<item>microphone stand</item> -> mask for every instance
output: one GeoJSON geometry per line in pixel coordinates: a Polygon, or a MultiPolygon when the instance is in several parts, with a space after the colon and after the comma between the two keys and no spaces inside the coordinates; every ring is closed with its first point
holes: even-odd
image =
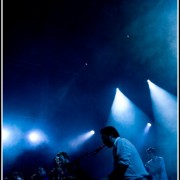
{"type": "Polygon", "coordinates": [[[93,151],[86,153],[81,156],[73,161],[72,163],[76,163],[74,164],[78,163],[78,165],[81,160],[90,156],[94,156],[95,155],[102,150],[105,146],[106,145],[103,145],[93,151]]]}

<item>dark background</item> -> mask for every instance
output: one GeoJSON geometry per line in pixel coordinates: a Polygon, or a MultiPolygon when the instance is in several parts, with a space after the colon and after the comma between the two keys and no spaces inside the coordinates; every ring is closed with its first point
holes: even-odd
{"type": "MultiPolygon", "coordinates": [[[[71,0],[33,0],[19,1],[5,0],[3,4],[3,124],[16,126],[25,132],[32,128],[40,128],[44,130],[49,138],[50,142],[31,149],[23,139],[9,148],[3,148],[3,171],[5,175],[15,170],[21,170],[27,178],[34,173],[36,167],[40,164],[51,170],[53,155],[62,150],[69,152],[73,160],[85,153],[92,151],[102,143],[99,134],[99,129],[106,125],[110,110],[117,87],[154,122],[149,92],[149,88],[146,81],[148,79],[175,96],[177,96],[177,0],[169,0],[134,1],[128,0],[88,0],[84,1],[80,0],[75,1],[71,0]],[[95,136],[74,152],[68,145],[68,141],[93,128],[96,132],[95,136]]],[[[111,161],[111,150],[105,149],[95,156],[83,158],[81,162],[84,170],[89,176],[101,177],[111,170],[111,164],[106,163],[111,161]]],[[[145,149],[149,145],[147,141],[144,148],[140,150],[143,160],[147,160],[145,149]]],[[[170,174],[177,173],[176,169],[167,171],[170,174]]],[[[154,139],[152,145],[157,144],[154,139]]]]}

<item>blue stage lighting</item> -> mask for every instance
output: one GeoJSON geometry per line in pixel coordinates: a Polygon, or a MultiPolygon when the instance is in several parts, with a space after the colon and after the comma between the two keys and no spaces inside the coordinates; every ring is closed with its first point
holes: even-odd
{"type": "Polygon", "coordinates": [[[72,147],[76,148],[77,147],[80,145],[81,145],[95,134],[95,132],[96,131],[93,130],[89,131],[85,133],[78,136],[78,137],[71,141],[71,143],[70,143],[72,147]]]}
{"type": "Polygon", "coordinates": [[[28,133],[28,139],[31,144],[37,145],[46,141],[47,141],[47,140],[44,134],[39,130],[34,130],[28,133]]]}

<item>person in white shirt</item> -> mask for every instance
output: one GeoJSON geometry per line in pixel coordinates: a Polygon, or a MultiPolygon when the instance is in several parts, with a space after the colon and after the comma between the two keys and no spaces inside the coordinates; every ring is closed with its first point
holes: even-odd
{"type": "Polygon", "coordinates": [[[164,158],[162,157],[157,156],[156,153],[156,149],[152,147],[151,147],[146,150],[146,151],[150,159],[145,165],[146,168],[149,173],[152,177],[152,180],[168,180],[168,179],[165,166],[164,158]]]}
{"type": "Polygon", "coordinates": [[[112,126],[106,126],[100,130],[101,137],[103,142],[107,147],[112,148],[113,148],[113,171],[106,177],[102,179],[117,180],[147,180],[149,175],[145,168],[141,158],[137,150],[133,144],[128,140],[124,138],[120,137],[120,136],[117,130],[112,126]]]}

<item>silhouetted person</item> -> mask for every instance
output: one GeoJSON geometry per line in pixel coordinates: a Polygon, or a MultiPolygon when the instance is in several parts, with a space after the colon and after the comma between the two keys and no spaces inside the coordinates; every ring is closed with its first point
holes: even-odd
{"type": "Polygon", "coordinates": [[[102,128],[100,132],[103,143],[109,148],[113,148],[113,170],[107,177],[102,179],[117,180],[146,180],[149,175],[145,168],[141,158],[138,152],[133,144],[128,140],[124,138],[120,137],[119,133],[118,132],[115,128],[111,126],[107,126],[107,127],[102,128]]]}
{"type": "Polygon", "coordinates": [[[166,172],[165,163],[163,157],[160,157],[156,155],[156,149],[151,147],[146,150],[147,154],[148,155],[150,159],[145,165],[146,168],[149,173],[152,177],[152,180],[168,180],[167,174],[166,172]]]}
{"type": "Polygon", "coordinates": [[[57,154],[54,160],[55,160],[55,166],[51,172],[49,174],[50,179],[53,180],[70,180],[74,179],[74,180],[76,179],[76,175],[75,175],[73,167],[70,162],[69,155],[65,152],[61,152],[57,154]]]}

